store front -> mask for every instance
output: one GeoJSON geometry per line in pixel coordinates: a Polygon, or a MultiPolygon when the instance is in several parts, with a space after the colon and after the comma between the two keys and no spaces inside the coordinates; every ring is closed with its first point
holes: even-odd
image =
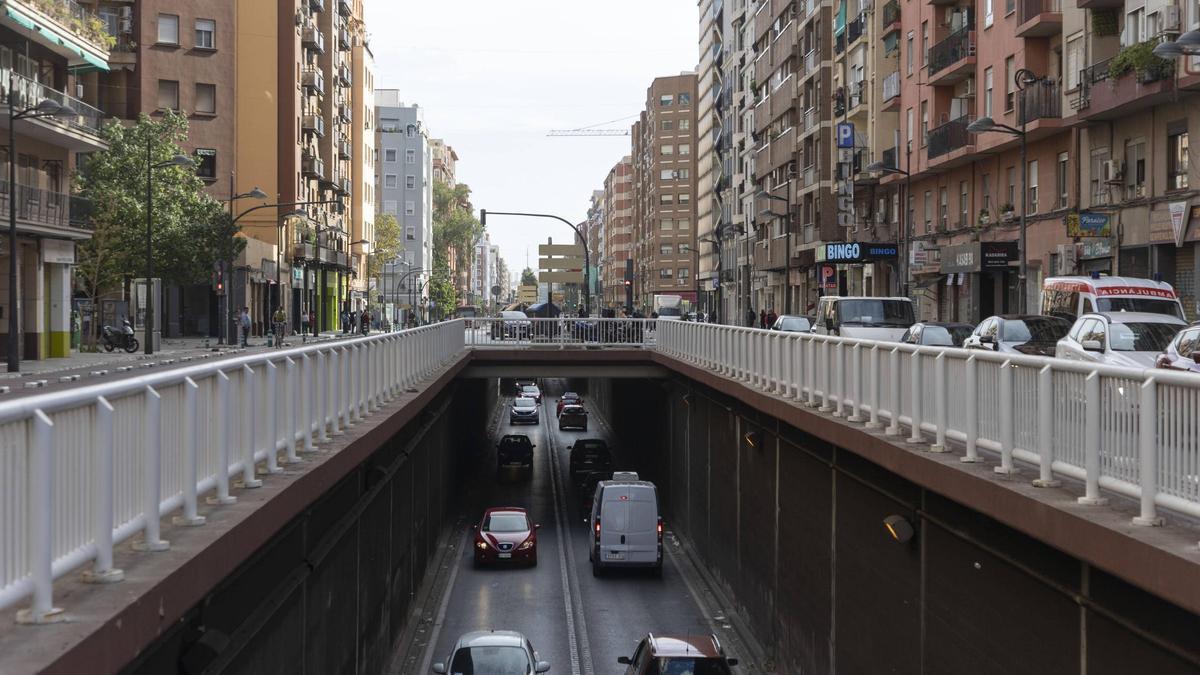
{"type": "Polygon", "coordinates": [[[859,242],[835,242],[823,244],[815,249],[815,281],[821,295],[860,296],[887,296],[893,292],[889,281],[898,259],[898,246],[893,243],[859,242]]]}
{"type": "Polygon", "coordinates": [[[939,319],[945,321],[957,321],[974,324],[989,316],[1016,311],[1017,270],[1012,265],[1019,260],[1018,243],[1010,241],[993,242],[972,242],[941,247],[939,272],[943,277],[937,291],[939,319]]]}

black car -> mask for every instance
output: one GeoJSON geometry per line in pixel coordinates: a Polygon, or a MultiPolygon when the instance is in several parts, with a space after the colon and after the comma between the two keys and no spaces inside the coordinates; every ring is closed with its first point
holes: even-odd
{"type": "Polygon", "coordinates": [[[584,474],[579,489],[580,489],[579,496],[581,512],[586,521],[592,510],[594,494],[598,483],[604,480],[611,480],[613,476],[613,471],[595,471],[584,474]]]}
{"type": "Polygon", "coordinates": [[[516,466],[524,468],[533,468],[533,450],[535,446],[527,435],[521,434],[510,434],[502,437],[497,445],[497,464],[499,469],[510,466],[516,466]]]}
{"type": "Polygon", "coordinates": [[[559,429],[564,430],[568,428],[574,428],[586,431],[588,426],[588,415],[586,410],[582,405],[565,405],[558,417],[559,429]]]}
{"type": "Polygon", "coordinates": [[[613,458],[606,442],[601,439],[582,439],[569,446],[570,452],[569,464],[572,483],[578,485],[586,474],[599,471],[613,471],[613,458]]]}

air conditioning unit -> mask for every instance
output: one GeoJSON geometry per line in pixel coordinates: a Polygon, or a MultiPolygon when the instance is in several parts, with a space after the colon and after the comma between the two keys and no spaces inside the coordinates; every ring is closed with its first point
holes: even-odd
{"type": "Polygon", "coordinates": [[[296,26],[300,26],[304,25],[306,17],[302,11],[296,11],[294,18],[294,22],[296,26]]]}
{"type": "Polygon", "coordinates": [[[1103,179],[1106,182],[1119,182],[1122,178],[1122,162],[1115,160],[1105,160],[1102,167],[1103,179]]]}
{"type": "Polygon", "coordinates": [[[1177,33],[1181,32],[1181,12],[1180,7],[1173,5],[1167,5],[1159,10],[1160,27],[1162,32],[1177,33]]]}
{"type": "Polygon", "coordinates": [[[129,6],[120,7],[119,29],[122,34],[133,34],[133,8],[129,6]]]}
{"type": "Polygon", "coordinates": [[[1057,262],[1056,275],[1069,275],[1074,273],[1076,262],[1076,246],[1073,244],[1059,244],[1057,247],[1057,262]]]}

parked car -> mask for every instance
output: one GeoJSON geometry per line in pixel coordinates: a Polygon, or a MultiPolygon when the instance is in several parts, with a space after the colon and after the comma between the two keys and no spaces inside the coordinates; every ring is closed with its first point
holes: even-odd
{"type": "Polygon", "coordinates": [[[523,311],[501,311],[499,320],[491,322],[491,339],[529,339],[532,323],[523,311]]]}
{"type": "Polygon", "coordinates": [[[583,399],[577,392],[565,392],[560,398],[557,403],[556,415],[561,413],[565,405],[583,405],[583,399]]]}
{"type": "Polygon", "coordinates": [[[442,674],[453,673],[471,673],[479,675],[487,673],[526,675],[530,673],[543,673],[550,670],[550,664],[542,660],[527,638],[519,632],[502,630],[468,632],[457,640],[452,652],[446,661],[433,664],[432,669],[434,673],[442,674]]]}
{"type": "Polygon", "coordinates": [[[1044,356],[1054,356],[1058,340],[1067,334],[1071,327],[1071,323],[1061,317],[1037,315],[996,315],[988,318],[981,322],[964,341],[962,346],[971,349],[984,349],[1004,353],[1019,353],[1044,356]]]}
{"type": "Polygon", "coordinates": [[[973,327],[968,324],[952,322],[936,322],[930,321],[913,324],[900,341],[904,343],[917,345],[932,346],[961,347],[966,339],[973,332],[973,327]]]}
{"type": "Polygon", "coordinates": [[[1132,312],[1091,312],[1080,316],[1066,336],[1058,341],[1055,355],[1060,358],[1137,368],[1154,368],[1159,356],[1186,325],[1182,320],[1168,314],[1132,312]]]}
{"type": "Polygon", "coordinates": [[[732,675],[731,667],[738,665],[738,660],[727,656],[716,635],[699,636],[687,635],[659,635],[649,634],[639,642],[631,657],[618,657],[618,663],[627,665],[624,675],[673,675],[677,674],[702,675],[732,675]]]}
{"type": "Polygon", "coordinates": [[[510,412],[510,424],[513,425],[526,423],[539,424],[540,421],[539,408],[535,400],[527,397],[517,397],[513,402],[510,412]]]}
{"type": "Polygon", "coordinates": [[[1194,325],[1178,333],[1156,360],[1156,366],[1162,368],[1200,373],[1200,326],[1194,325]]]}
{"type": "Polygon", "coordinates": [[[568,405],[563,408],[561,413],[558,417],[558,425],[560,430],[564,430],[570,428],[580,429],[586,432],[588,425],[588,415],[586,410],[583,406],[577,405],[568,405]]]}
{"type": "Polygon", "coordinates": [[[535,384],[526,384],[521,386],[520,396],[526,397],[534,399],[539,405],[542,400],[542,394],[540,388],[535,384]]]}
{"type": "Polygon", "coordinates": [[[537,530],[541,526],[532,522],[524,509],[516,507],[497,507],[486,510],[479,524],[475,525],[474,550],[474,563],[476,567],[491,563],[508,563],[523,562],[533,566],[537,566],[537,530]]]}
{"type": "Polygon", "coordinates": [[[573,484],[578,485],[585,474],[595,471],[611,471],[613,467],[613,458],[607,443],[601,439],[580,439],[567,448],[570,452],[569,459],[569,473],[573,484]]]}
{"type": "Polygon", "coordinates": [[[780,315],[775,322],[770,328],[774,330],[788,332],[811,332],[812,326],[812,322],[811,317],[795,315],[780,315]]]}
{"type": "Polygon", "coordinates": [[[883,297],[823,296],[819,299],[812,333],[894,342],[899,340],[915,321],[913,302],[909,297],[883,297]]]}
{"type": "Polygon", "coordinates": [[[594,576],[599,576],[604,569],[614,567],[633,567],[650,568],[656,576],[661,576],[663,568],[663,521],[659,514],[657,489],[653,483],[646,481],[602,481],[597,484],[588,528],[594,538],[588,552],[594,576]]]}
{"type": "Polygon", "coordinates": [[[509,434],[503,436],[497,446],[497,460],[498,468],[513,466],[532,469],[533,465],[533,450],[535,446],[526,434],[509,434]]]}
{"type": "Polygon", "coordinates": [[[595,471],[584,474],[579,487],[580,510],[586,522],[592,509],[593,498],[598,484],[602,481],[607,480],[612,480],[614,476],[614,472],[608,471],[595,471]]]}

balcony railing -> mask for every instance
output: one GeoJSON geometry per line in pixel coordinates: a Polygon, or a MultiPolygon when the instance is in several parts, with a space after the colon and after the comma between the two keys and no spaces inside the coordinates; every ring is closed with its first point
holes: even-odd
{"type": "Polygon", "coordinates": [[[865,14],[860,14],[856,19],[850,22],[847,26],[847,44],[849,45],[854,43],[864,32],[865,18],[865,14]]]}
{"type": "Polygon", "coordinates": [[[323,96],[326,91],[324,77],[322,71],[316,68],[310,67],[303,70],[302,75],[302,84],[312,89],[323,96]]]}
{"type": "Polygon", "coordinates": [[[882,89],[882,100],[886,102],[900,95],[900,75],[898,70],[890,74],[883,80],[882,89]]]}
{"type": "Polygon", "coordinates": [[[302,35],[302,41],[304,45],[309,47],[319,53],[324,53],[325,49],[325,38],[323,33],[315,25],[304,28],[302,35]]]}
{"type": "Polygon", "coordinates": [[[107,31],[104,22],[90,9],[73,0],[20,0],[21,3],[32,7],[52,18],[63,27],[90,43],[108,51],[114,46],[115,40],[107,31]]]}
{"type": "Polygon", "coordinates": [[[324,119],[319,115],[304,115],[302,119],[302,128],[307,131],[312,131],[322,138],[325,134],[325,126],[324,119]]]}
{"type": "Polygon", "coordinates": [[[967,130],[968,124],[972,121],[970,115],[964,115],[932,129],[928,135],[928,157],[932,159],[946,154],[970,144],[971,135],[967,130]]]}
{"type": "MultiPolygon", "coordinates": [[[[34,107],[44,100],[51,100],[59,104],[69,106],[77,115],[70,118],[40,118],[49,123],[64,124],[75,129],[93,134],[99,134],[104,114],[101,110],[50,87],[18,74],[13,74],[13,81],[16,97],[14,103],[18,109],[34,107]]],[[[8,85],[11,69],[0,68],[0,103],[6,105],[10,104],[8,85]]]]}
{"type": "Polygon", "coordinates": [[[898,168],[896,163],[898,153],[897,148],[893,147],[894,148],[887,148],[882,151],[881,158],[881,162],[885,167],[894,168],[898,168]]]}
{"type": "Polygon", "coordinates": [[[1047,79],[1043,81],[1035,82],[1019,93],[1018,114],[1018,124],[1023,124],[1035,121],[1039,119],[1057,119],[1062,117],[1061,107],[1061,93],[1059,85],[1055,81],[1047,79]]]}
{"type": "MultiPolygon", "coordinates": [[[[77,229],[91,229],[92,206],[90,201],[70,194],[49,191],[17,184],[16,189],[16,213],[18,220],[40,225],[77,229]]],[[[8,215],[10,206],[10,182],[0,180],[0,213],[8,215]]]]}
{"type": "Polygon", "coordinates": [[[881,27],[885,28],[900,21],[900,9],[898,0],[889,0],[883,5],[882,12],[882,23],[881,27]]]}
{"type": "Polygon", "coordinates": [[[928,71],[931,76],[936,73],[973,54],[974,50],[972,26],[968,25],[952,33],[948,37],[934,45],[930,50],[929,56],[928,71]]]}
{"type": "Polygon", "coordinates": [[[1020,18],[1020,23],[1024,23],[1038,17],[1039,15],[1047,13],[1061,13],[1061,0],[1020,0],[1020,7],[1021,11],[1020,18]]]}

